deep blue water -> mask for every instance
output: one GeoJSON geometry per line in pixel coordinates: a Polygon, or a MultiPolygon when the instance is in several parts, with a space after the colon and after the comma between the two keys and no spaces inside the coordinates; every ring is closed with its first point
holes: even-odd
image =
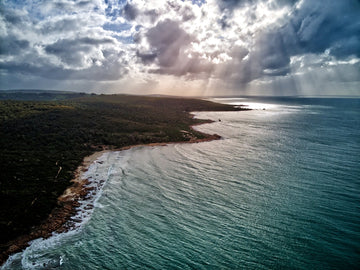
{"type": "Polygon", "coordinates": [[[45,240],[36,240],[27,250],[12,257],[2,269],[276,269],[359,269],[360,263],[360,99],[256,98],[246,99],[215,99],[218,103],[247,104],[256,110],[241,112],[208,112],[196,113],[197,117],[215,119],[215,123],[198,126],[199,130],[209,133],[216,133],[222,136],[223,140],[194,144],[183,144],[158,147],[142,147],[120,152],[106,153],[91,167],[87,175],[95,181],[106,180],[105,185],[94,203],[95,207],[92,213],[77,230],[45,240]]]}

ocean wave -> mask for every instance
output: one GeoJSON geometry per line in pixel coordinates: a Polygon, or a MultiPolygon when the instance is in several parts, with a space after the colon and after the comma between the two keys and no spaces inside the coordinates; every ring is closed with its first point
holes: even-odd
{"type": "Polygon", "coordinates": [[[79,233],[91,218],[93,211],[97,208],[104,208],[98,201],[102,195],[104,187],[109,179],[115,175],[120,175],[124,173],[124,166],[115,168],[114,164],[122,162],[126,166],[126,157],[128,150],[121,152],[106,152],[94,161],[81,176],[81,180],[88,180],[88,183],[84,187],[88,192],[84,199],[78,201],[79,205],[76,209],[76,213],[64,226],[68,229],[64,232],[60,233],[54,232],[50,238],[45,239],[39,238],[28,243],[31,245],[21,252],[10,256],[1,268],[1,270],[12,269],[57,269],[64,261],[65,256],[58,256],[55,258],[49,258],[41,252],[61,245],[61,243],[79,233]]]}

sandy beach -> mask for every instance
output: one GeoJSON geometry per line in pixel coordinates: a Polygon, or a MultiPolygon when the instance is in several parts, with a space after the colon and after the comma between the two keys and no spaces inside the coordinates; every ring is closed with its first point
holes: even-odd
{"type": "Polygon", "coordinates": [[[137,147],[148,146],[165,146],[170,144],[195,143],[217,140],[221,138],[219,135],[215,134],[211,135],[202,133],[206,138],[199,139],[195,137],[188,137],[189,141],[140,144],[127,146],[120,148],[113,148],[106,146],[102,146],[103,150],[94,153],[84,158],[82,163],[76,170],[74,174],[74,179],[71,180],[72,185],[66,189],[62,195],[58,199],[58,206],[54,209],[52,211],[48,217],[41,225],[34,227],[28,235],[23,235],[8,243],[8,249],[0,255],[0,264],[4,263],[10,255],[20,252],[29,246],[29,242],[36,239],[41,238],[45,239],[51,237],[53,233],[61,233],[66,232],[74,228],[75,226],[71,219],[79,212],[80,201],[91,196],[93,187],[89,187],[90,181],[84,175],[87,171],[90,165],[97,161],[104,153],[111,151],[122,151],[137,147]]]}

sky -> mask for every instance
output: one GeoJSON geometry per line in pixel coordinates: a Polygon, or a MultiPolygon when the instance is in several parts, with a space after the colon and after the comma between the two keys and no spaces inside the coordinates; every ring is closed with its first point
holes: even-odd
{"type": "Polygon", "coordinates": [[[160,0],[0,0],[0,89],[45,89],[108,93],[191,95],[295,95],[308,96],[331,95],[351,95],[360,96],[360,0],[160,0]]]}

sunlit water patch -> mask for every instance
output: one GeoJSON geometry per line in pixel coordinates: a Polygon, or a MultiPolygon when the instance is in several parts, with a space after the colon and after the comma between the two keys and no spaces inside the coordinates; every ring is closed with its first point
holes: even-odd
{"type": "Polygon", "coordinates": [[[284,99],[254,99],[247,102],[275,105],[269,109],[238,112],[208,112],[196,113],[196,117],[214,119],[214,123],[197,126],[200,131],[220,134],[223,138],[217,141],[194,144],[182,144],[159,147],[141,147],[122,152],[109,153],[91,167],[89,176],[106,181],[89,219],[75,231],[55,236],[47,240],[37,240],[27,249],[11,258],[2,269],[356,269],[360,264],[359,254],[360,246],[360,166],[360,100],[284,99]]]}

